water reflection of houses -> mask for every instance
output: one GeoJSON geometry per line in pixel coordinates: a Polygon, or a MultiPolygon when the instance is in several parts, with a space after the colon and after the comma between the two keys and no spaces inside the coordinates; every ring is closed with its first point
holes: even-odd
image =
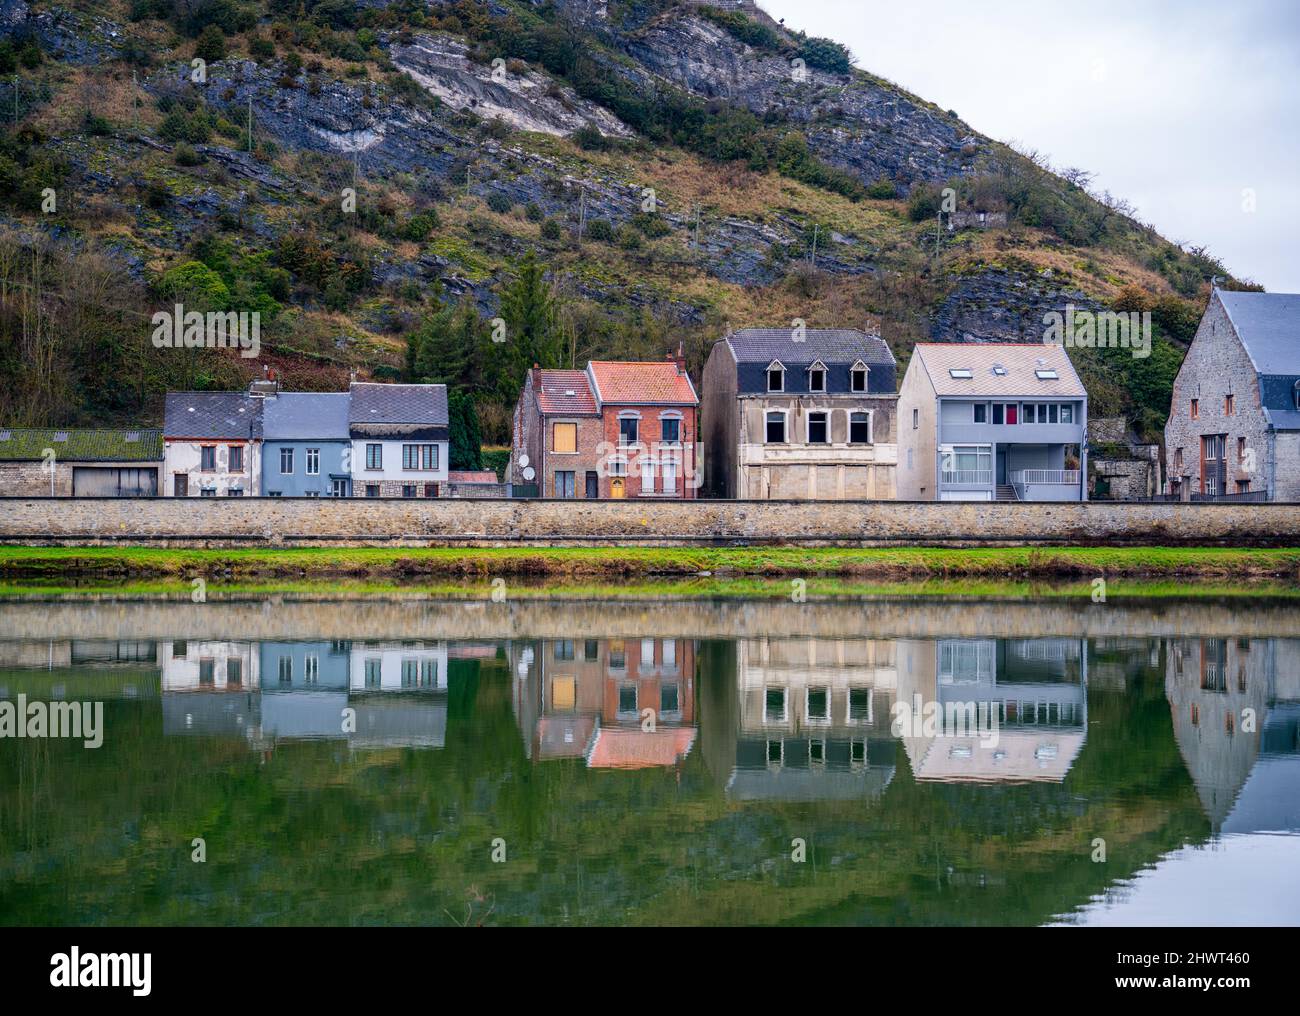
{"type": "Polygon", "coordinates": [[[198,734],[241,737],[260,747],[282,739],[345,739],[353,749],[381,747],[443,747],[446,729],[447,655],[445,643],[398,642],[304,641],[268,642],[179,641],[160,644],[165,734],[198,734]]]}
{"type": "Polygon", "coordinates": [[[0,639],[0,699],[10,699],[21,693],[32,699],[55,701],[97,699],[132,699],[157,696],[159,683],[155,641],[150,640],[0,639]]]}
{"type": "Polygon", "coordinates": [[[898,640],[898,695],[916,711],[934,703],[935,729],[922,726],[902,730],[902,739],[917,780],[956,781],[1062,781],[1083,747],[1086,738],[1088,665],[1086,640],[1077,638],[1033,638],[1025,639],[952,639],[932,641],[898,640]],[[976,729],[950,722],[958,717],[968,724],[972,714],[981,726],[976,729]],[[997,719],[996,737],[992,736],[991,716],[997,719]]]}
{"type": "Polygon", "coordinates": [[[1168,642],[1165,676],[1175,738],[1205,812],[1216,833],[1300,831],[1300,641],[1288,639],[1179,639],[1168,642]]]}
{"type": "Polygon", "coordinates": [[[511,644],[510,655],[514,681],[514,710],[525,740],[526,756],[535,761],[569,757],[584,758],[590,768],[643,768],[675,765],[686,757],[695,742],[695,642],[690,639],[652,637],[637,639],[542,639],[511,644]]]}
{"type": "Polygon", "coordinates": [[[898,686],[894,640],[877,639],[763,638],[742,639],[736,646],[739,728],[734,767],[727,785],[728,796],[738,800],[818,800],[867,798],[880,794],[894,775],[894,747],[889,738],[890,707],[898,686]]]}

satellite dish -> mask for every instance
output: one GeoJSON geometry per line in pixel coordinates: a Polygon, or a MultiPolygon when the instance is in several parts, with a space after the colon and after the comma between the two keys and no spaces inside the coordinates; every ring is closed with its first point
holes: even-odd
{"type": "Polygon", "coordinates": [[[528,456],[525,454],[521,454],[518,459],[518,463],[521,468],[528,467],[530,461],[528,456]]]}
{"type": "Polygon", "coordinates": [[[522,474],[526,481],[532,481],[536,475],[535,470],[531,467],[524,467],[522,474]]]}

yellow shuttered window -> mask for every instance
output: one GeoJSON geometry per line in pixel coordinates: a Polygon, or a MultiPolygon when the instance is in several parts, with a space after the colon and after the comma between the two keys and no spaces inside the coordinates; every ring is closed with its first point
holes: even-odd
{"type": "Polygon", "coordinates": [[[576,423],[554,423],[553,428],[553,451],[557,453],[576,453],[576,423]]]}

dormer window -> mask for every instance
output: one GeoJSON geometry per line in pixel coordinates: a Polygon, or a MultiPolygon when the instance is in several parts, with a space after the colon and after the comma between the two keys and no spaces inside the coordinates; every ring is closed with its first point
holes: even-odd
{"type": "Polygon", "coordinates": [[[784,387],[785,367],[778,361],[774,361],[767,367],[767,388],[768,392],[784,392],[784,387]]]}
{"type": "Polygon", "coordinates": [[[824,393],[826,389],[827,370],[824,364],[817,360],[809,369],[809,391],[816,393],[824,393]]]}
{"type": "Polygon", "coordinates": [[[856,393],[866,393],[868,390],[868,373],[869,369],[865,363],[858,361],[852,367],[850,372],[851,384],[851,392],[856,393]]]}

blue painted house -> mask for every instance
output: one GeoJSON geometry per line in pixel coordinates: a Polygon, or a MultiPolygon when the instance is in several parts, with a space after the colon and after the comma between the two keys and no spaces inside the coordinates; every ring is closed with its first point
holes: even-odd
{"type": "Polygon", "coordinates": [[[265,399],[263,406],[262,491],[266,496],[352,497],[349,425],[349,393],[280,393],[265,399]]]}

